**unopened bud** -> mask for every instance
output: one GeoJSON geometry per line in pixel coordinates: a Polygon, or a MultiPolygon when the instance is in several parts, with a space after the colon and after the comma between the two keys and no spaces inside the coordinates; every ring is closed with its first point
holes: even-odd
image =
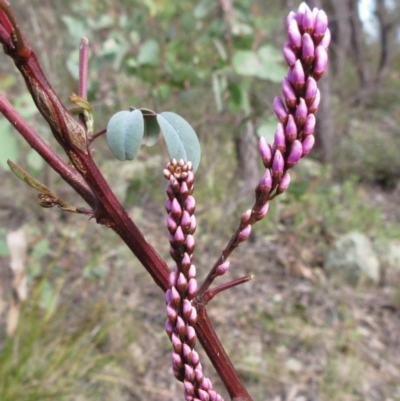
{"type": "Polygon", "coordinates": [[[281,194],[286,191],[286,190],[289,186],[290,182],[290,177],[289,173],[285,173],[282,178],[278,186],[277,191],[278,194],[281,194]]]}
{"type": "Polygon", "coordinates": [[[272,160],[272,150],[270,145],[269,145],[264,137],[260,137],[259,144],[259,150],[263,163],[266,168],[270,167],[272,160]]]}
{"type": "Polygon", "coordinates": [[[228,270],[230,266],[230,262],[229,261],[225,261],[225,262],[218,266],[216,270],[216,274],[219,276],[220,276],[226,273],[228,270]]]}
{"type": "Polygon", "coordinates": [[[289,42],[293,47],[295,49],[300,49],[302,44],[301,38],[302,36],[300,32],[299,27],[297,21],[294,19],[290,21],[288,29],[288,36],[289,42]]]}
{"type": "Polygon", "coordinates": [[[297,137],[297,128],[293,115],[289,115],[288,121],[285,130],[285,136],[286,140],[288,143],[292,143],[297,137]]]}
{"type": "MultiPolygon", "coordinates": [[[[283,154],[285,152],[286,148],[286,141],[284,125],[282,123],[278,123],[275,131],[274,138],[274,148],[278,150],[283,154]]],[[[288,119],[288,121],[290,117],[289,115],[288,119]]]]}
{"type": "Polygon", "coordinates": [[[303,140],[302,145],[303,153],[302,151],[302,156],[303,156],[307,155],[310,152],[313,147],[315,142],[315,138],[313,135],[309,135],[303,140]]]}
{"type": "Polygon", "coordinates": [[[283,174],[284,166],[284,160],[282,155],[280,151],[276,150],[274,156],[272,170],[272,174],[273,182],[278,182],[281,178],[283,174]]]}
{"type": "Polygon", "coordinates": [[[287,159],[287,167],[290,168],[294,166],[299,161],[302,156],[303,152],[303,148],[301,143],[299,140],[295,140],[292,144],[289,155],[287,159]]]}
{"type": "Polygon", "coordinates": [[[288,117],[288,113],[284,104],[281,98],[276,96],[273,102],[273,108],[276,115],[279,120],[284,124],[286,123],[288,117]]]}
{"type": "Polygon", "coordinates": [[[313,72],[313,76],[317,81],[322,77],[325,72],[327,68],[328,62],[328,57],[327,52],[325,48],[321,46],[317,46],[315,50],[315,60],[313,72]]]}
{"type": "Polygon", "coordinates": [[[291,83],[287,77],[285,77],[282,82],[282,93],[285,99],[286,104],[289,109],[293,109],[296,106],[297,98],[295,91],[291,83]]]}
{"type": "Polygon", "coordinates": [[[248,239],[251,233],[251,225],[247,225],[246,227],[242,229],[238,235],[237,239],[239,243],[244,241],[248,239]]]}
{"type": "Polygon", "coordinates": [[[297,59],[297,57],[294,51],[293,50],[292,46],[290,43],[286,43],[283,48],[283,54],[286,61],[289,67],[293,67],[297,59]]]}

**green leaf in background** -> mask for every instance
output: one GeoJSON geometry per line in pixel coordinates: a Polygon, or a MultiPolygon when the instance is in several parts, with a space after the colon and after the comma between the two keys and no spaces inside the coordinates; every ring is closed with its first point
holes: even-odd
{"type": "Polygon", "coordinates": [[[234,70],[237,74],[245,76],[254,77],[280,83],[286,73],[286,70],[281,63],[282,57],[278,54],[276,49],[268,45],[261,48],[257,52],[246,50],[241,50],[234,53],[232,62],[234,70]]]}
{"type": "Polygon", "coordinates": [[[144,133],[143,140],[142,144],[149,147],[153,146],[158,140],[160,132],[160,128],[157,121],[157,114],[153,111],[148,109],[142,108],[140,110],[144,117],[144,133]]]}
{"type": "Polygon", "coordinates": [[[74,43],[79,43],[82,37],[86,37],[88,33],[88,30],[82,20],[71,16],[65,15],[61,17],[61,19],[67,27],[69,35],[74,43]]]}
{"type": "Polygon", "coordinates": [[[217,3],[213,0],[201,0],[197,5],[194,10],[194,17],[197,19],[202,19],[208,16],[213,10],[217,5],[217,3]]]}
{"type": "Polygon", "coordinates": [[[7,159],[11,158],[17,160],[19,155],[20,146],[15,134],[14,136],[10,129],[10,125],[8,121],[4,120],[0,120],[0,144],[1,142],[0,151],[0,169],[8,170],[7,159]]]}
{"type": "Polygon", "coordinates": [[[141,46],[137,58],[137,62],[141,65],[157,66],[159,62],[160,47],[157,41],[153,39],[149,39],[144,42],[141,46]]]}
{"type": "Polygon", "coordinates": [[[144,119],[141,110],[134,110],[132,111],[121,111],[112,116],[107,126],[107,131],[106,135],[108,144],[114,156],[120,161],[133,160],[138,152],[143,142],[144,130],[144,119]]]}
{"type": "Polygon", "coordinates": [[[69,53],[69,54],[66,60],[66,66],[68,71],[75,80],[79,80],[79,49],[76,49],[69,53]]]}
{"type": "Polygon", "coordinates": [[[28,166],[37,171],[41,170],[45,164],[44,160],[34,149],[30,149],[27,155],[27,159],[26,159],[28,166]]]}
{"type": "Polygon", "coordinates": [[[270,117],[269,119],[263,120],[256,130],[258,136],[260,137],[264,137],[267,141],[269,144],[273,144],[274,140],[274,136],[276,128],[278,122],[276,118],[274,117],[270,117]]]}
{"type": "Polygon", "coordinates": [[[163,112],[156,117],[165,139],[170,157],[178,160],[182,159],[185,161],[191,161],[193,166],[193,172],[196,171],[200,163],[201,153],[200,143],[194,130],[187,121],[177,114],[170,112],[163,112]]]}
{"type": "Polygon", "coordinates": [[[17,111],[26,119],[28,119],[32,117],[39,112],[29,92],[25,92],[24,94],[20,95],[14,100],[13,104],[17,111]]]}
{"type": "Polygon", "coordinates": [[[258,55],[260,60],[263,67],[262,73],[260,77],[271,81],[275,83],[280,83],[283,79],[286,74],[286,69],[281,61],[283,60],[281,51],[280,51],[271,45],[267,44],[258,50],[258,55]]]}
{"type": "Polygon", "coordinates": [[[259,59],[257,55],[254,51],[241,50],[235,52],[233,56],[232,62],[234,70],[237,74],[247,76],[257,76],[261,68],[261,64],[259,59]]]}

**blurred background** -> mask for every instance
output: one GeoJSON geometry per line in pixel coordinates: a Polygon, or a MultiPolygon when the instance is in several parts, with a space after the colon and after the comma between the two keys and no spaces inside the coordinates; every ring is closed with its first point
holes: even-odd
{"type": "MultiPolygon", "coordinates": [[[[268,216],[254,227],[254,235],[231,256],[231,269],[225,280],[254,273],[254,281],[219,295],[207,308],[217,331],[254,400],[295,401],[400,400],[400,123],[400,4],[394,0],[308,0],[309,7],[320,6],[327,12],[332,36],[329,69],[321,81],[322,102],[317,115],[317,147],[293,169],[290,190],[273,201],[268,216]]],[[[112,114],[132,106],[179,113],[195,128],[202,146],[202,160],[196,176],[197,230],[196,264],[200,277],[204,277],[237,226],[241,213],[253,205],[253,190],[264,172],[257,148],[258,137],[265,136],[271,143],[277,122],[271,105],[274,97],[281,94],[280,83],[287,70],[280,50],[286,41],[285,16],[300,5],[295,1],[257,0],[131,0],[33,1],[15,0],[11,4],[54,89],[70,108],[68,96],[77,90],[79,41],[86,36],[90,43],[89,100],[94,110],[95,132],[105,128],[112,114]]],[[[170,343],[164,332],[164,298],[149,276],[112,232],[83,217],[40,207],[33,192],[9,171],[6,160],[13,159],[71,205],[86,206],[0,116],[0,376],[0,399],[4,401],[69,400],[73,401],[112,400],[118,401],[183,399],[181,384],[174,380],[170,366],[170,343]]],[[[164,203],[166,183],[161,171],[168,160],[163,144],[141,150],[136,161],[121,163],[113,159],[103,136],[93,142],[94,158],[122,202],[156,250],[171,264],[166,236],[164,203]]],[[[33,103],[12,61],[1,55],[0,90],[53,148],[61,151],[33,103]]],[[[228,397],[203,353],[205,371],[220,392],[228,397]]]]}

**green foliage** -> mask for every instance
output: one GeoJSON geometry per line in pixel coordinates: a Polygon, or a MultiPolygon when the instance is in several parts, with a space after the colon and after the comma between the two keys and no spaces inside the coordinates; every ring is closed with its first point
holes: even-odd
{"type": "Polygon", "coordinates": [[[71,401],[76,400],[79,395],[87,400],[99,398],[106,388],[95,379],[95,374],[100,373],[108,360],[96,350],[96,345],[104,335],[105,331],[99,328],[105,324],[101,320],[93,323],[100,326],[95,330],[90,326],[72,329],[66,318],[66,312],[60,310],[46,317],[39,306],[38,299],[39,292],[44,292],[47,303],[54,303],[54,296],[40,283],[36,288],[35,295],[22,310],[20,317],[18,329],[14,337],[6,340],[0,355],[0,400],[5,401],[15,401],[60,400],[71,401]]]}

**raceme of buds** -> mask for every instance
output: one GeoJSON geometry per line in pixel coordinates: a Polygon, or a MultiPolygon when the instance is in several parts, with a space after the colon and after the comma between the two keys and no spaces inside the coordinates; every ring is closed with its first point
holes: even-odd
{"type": "MultiPolygon", "coordinates": [[[[171,358],[173,373],[178,380],[183,382],[185,400],[190,401],[196,399],[218,401],[223,401],[221,396],[214,391],[210,380],[203,375],[198,353],[194,349],[196,341],[196,333],[194,327],[197,321],[197,309],[191,304],[197,292],[196,268],[192,263],[195,244],[193,234],[196,228],[196,221],[194,216],[195,206],[195,199],[192,194],[194,180],[191,163],[187,163],[182,160],[177,161],[173,159],[164,170],[164,176],[168,180],[166,205],[168,237],[171,246],[170,253],[176,264],[175,268],[170,274],[169,280],[170,286],[165,295],[167,320],[165,325],[165,329],[171,341],[173,349],[171,358]]],[[[224,262],[217,269],[218,276],[223,274],[229,269],[229,262],[224,262]]]]}
{"type": "MultiPolygon", "coordinates": [[[[273,109],[279,121],[274,136],[274,143],[270,147],[264,138],[260,138],[259,149],[265,167],[272,175],[272,184],[268,191],[274,191],[278,194],[284,192],[288,187],[290,180],[287,170],[293,167],[300,159],[311,151],[315,143],[314,133],[316,124],[315,114],[321,102],[321,94],[317,83],[326,71],[328,63],[328,54],[327,50],[332,36],[328,27],[328,18],[325,12],[316,8],[311,10],[304,1],[295,12],[290,12],[286,19],[287,41],[283,48],[283,54],[288,66],[287,74],[282,83],[282,97],[276,97],[273,102],[273,109]]],[[[256,199],[262,199],[261,204],[266,198],[265,194],[260,192],[260,183],[256,189],[256,199]]],[[[254,210],[253,216],[257,216],[258,211],[254,210]]],[[[263,207],[258,202],[259,208],[263,207]]]]}

